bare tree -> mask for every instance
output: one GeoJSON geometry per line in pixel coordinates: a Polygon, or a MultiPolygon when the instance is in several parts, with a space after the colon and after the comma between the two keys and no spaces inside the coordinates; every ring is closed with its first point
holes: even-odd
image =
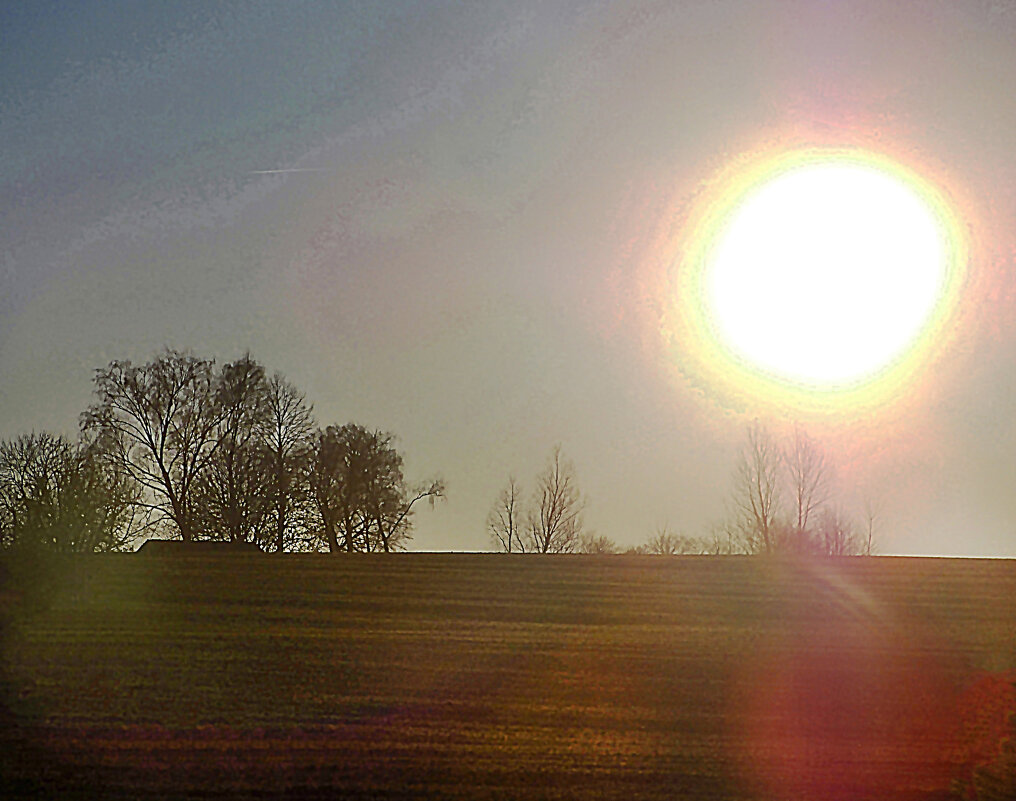
{"type": "Polygon", "coordinates": [[[297,520],[305,519],[308,496],[306,485],[313,445],[314,425],[312,410],[301,393],[278,372],[268,380],[266,404],[267,414],[262,433],[262,444],[267,460],[271,480],[269,491],[271,502],[271,517],[269,521],[272,531],[274,550],[281,553],[289,542],[296,540],[293,531],[297,520]]]}
{"type": "Polygon", "coordinates": [[[669,530],[669,526],[665,524],[661,527],[657,528],[656,533],[646,544],[645,549],[646,553],[658,555],[678,555],[702,553],[705,549],[704,544],[694,538],[678,534],[669,530]]]}
{"type": "MultiPolygon", "coordinates": [[[[384,439],[383,435],[357,424],[349,423],[342,426],[330,426],[316,434],[309,478],[322,533],[330,552],[368,552],[379,549],[375,509],[386,501],[391,506],[395,492],[384,492],[385,479],[374,474],[384,468],[384,460],[378,453],[384,439]]],[[[401,462],[397,474],[401,479],[401,462]]],[[[393,477],[389,468],[387,480],[393,477]]]]}
{"type": "Polygon", "coordinates": [[[419,501],[426,500],[432,508],[437,500],[446,498],[446,486],[443,479],[435,478],[405,487],[400,495],[398,503],[384,519],[381,538],[382,546],[385,552],[404,548],[412,532],[412,518],[414,507],[419,501]]]}
{"type": "Polygon", "coordinates": [[[528,517],[525,548],[529,551],[541,553],[557,553],[570,552],[574,550],[582,533],[584,502],[577,487],[574,468],[571,462],[562,460],[560,445],[553,449],[547,468],[537,479],[537,486],[534,501],[528,517]]]}
{"type": "Polygon", "coordinates": [[[235,543],[254,542],[262,546],[266,537],[269,506],[270,466],[260,438],[269,421],[268,387],[263,368],[248,353],[236,361],[223,365],[214,388],[218,419],[214,434],[216,445],[195,483],[195,507],[203,534],[213,539],[223,539],[235,543]]]}
{"type": "Polygon", "coordinates": [[[137,488],[122,474],[118,472],[84,441],[73,443],[62,436],[34,432],[9,441],[0,442],[0,526],[4,546],[40,547],[55,551],[82,552],[123,550],[139,532],[139,522],[134,503],[137,488]]]}
{"type": "Polygon", "coordinates": [[[142,491],[117,462],[107,459],[104,451],[93,442],[81,437],[69,452],[66,493],[71,502],[64,507],[64,516],[59,526],[74,551],[126,551],[138,537],[150,527],[151,515],[138,503],[142,491]]]}
{"type": "Polygon", "coordinates": [[[702,552],[711,555],[730,555],[747,552],[747,547],[742,526],[738,521],[726,521],[713,526],[702,542],[702,552]]]}
{"type": "Polygon", "coordinates": [[[706,547],[712,553],[730,553],[737,549],[730,547],[735,538],[747,553],[773,553],[778,551],[838,555],[872,551],[876,512],[873,506],[868,507],[867,542],[863,541],[854,524],[842,511],[828,506],[832,497],[832,468],[824,450],[799,426],[795,426],[792,437],[781,449],[763,426],[757,420],[748,428],[747,439],[740,453],[735,473],[733,503],[735,515],[732,523],[716,532],[706,547]],[[789,514],[784,514],[780,487],[788,491],[789,514]]]}
{"type": "Polygon", "coordinates": [[[404,548],[411,535],[414,507],[419,501],[427,499],[432,507],[436,500],[445,497],[446,490],[444,481],[438,478],[411,485],[406,482],[403,473],[403,459],[394,446],[394,436],[387,432],[375,431],[370,438],[366,464],[367,471],[362,483],[365,490],[364,503],[373,530],[375,549],[387,553],[404,548]]]}
{"type": "Polygon", "coordinates": [[[826,508],[820,514],[815,534],[812,539],[814,549],[821,554],[832,556],[854,555],[862,552],[863,546],[853,524],[840,509],[826,508]]]}
{"type": "Polygon", "coordinates": [[[193,486],[217,446],[215,436],[220,414],[214,391],[213,362],[168,349],[147,364],[136,366],[128,360],[110,362],[109,367],[97,370],[94,381],[98,400],[82,416],[83,431],[94,435],[94,441],[149,495],[144,504],[160,519],[172,521],[185,542],[193,539],[197,524],[193,502],[193,486]]]}
{"type": "Polygon", "coordinates": [[[411,535],[412,514],[417,503],[425,498],[432,503],[445,495],[444,481],[436,479],[416,485],[407,485],[402,472],[402,458],[395,448],[393,435],[380,431],[370,431],[362,426],[348,424],[341,427],[330,427],[317,434],[310,478],[322,533],[330,551],[390,551],[402,549],[411,535]]]}
{"type": "Polygon", "coordinates": [[[780,505],[778,486],[781,457],[779,448],[765,427],[755,420],[748,428],[747,440],[740,453],[735,473],[733,504],[747,549],[752,552],[773,553],[779,547],[777,521],[780,505]]]}
{"type": "Polygon", "coordinates": [[[63,438],[44,433],[33,433],[0,443],[0,495],[3,499],[7,528],[6,539],[9,545],[29,546],[43,544],[56,533],[54,529],[60,518],[60,490],[64,483],[62,474],[68,462],[68,444],[63,438]]]}
{"type": "Polygon", "coordinates": [[[521,503],[521,489],[513,476],[509,476],[508,483],[501,492],[487,519],[487,527],[492,540],[501,551],[510,553],[522,550],[520,525],[522,516],[521,503]]]}
{"type": "Polygon", "coordinates": [[[795,425],[791,440],[783,452],[783,460],[786,466],[792,497],[792,501],[795,505],[796,523],[793,533],[794,537],[803,541],[808,538],[809,519],[829,498],[831,481],[829,465],[824,453],[813,440],[799,425],[795,425]]]}
{"type": "Polygon", "coordinates": [[[591,533],[585,533],[580,536],[575,550],[579,553],[584,554],[614,554],[618,552],[618,546],[613,540],[604,535],[598,535],[591,533]]]}
{"type": "Polygon", "coordinates": [[[862,552],[865,556],[870,556],[874,554],[874,535],[880,519],[882,510],[881,503],[869,496],[865,499],[863,512],[864,516],[864,542],[862,552]]]}
{"type": "Polygon", "coordinates": [[[362,502],[368,525],[368,550],[381,550],[388,552],[398,549],[405,540],[405,531],[400,528],[404,518],[400,518],[405,482],[402,469],[402,458],[393,445],[394,436],[388,432],[372,431],[366,439],[366,446],[362,454],[360,485],[363,491],[362,502]]]}
{"type": "Polygon", "coordinates": [[[330,426],[316,432],[313,442],[310,469],[308,477],[316,512],[319,531],[330,552],[361,550],[354,539],[363,525],[357,488],[352,485],[355,472],[351,465],[350,449],[345,437],[347,426],[342,427],[330,426]],[[339,543],[339,525],[345,522],[343,542],[339,543]]]}

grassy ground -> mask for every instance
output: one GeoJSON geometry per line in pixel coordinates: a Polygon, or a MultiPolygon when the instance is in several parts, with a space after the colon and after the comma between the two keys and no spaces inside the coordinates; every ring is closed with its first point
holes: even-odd
{"type": "Polygon", "coordinates": [[[975,682],[1016,669],[1016,562],[878,558],[789,563],[737,557],[616,557],[402,554],[183,557],[97,556],[77,559],[45,588],[7,588],[2,657],[4,710],[0,762],[8,792],[96,797],[198,797],[475,798],[944,799],[950,780],[968,771],[980,729],[964,705],[975,682]]]}

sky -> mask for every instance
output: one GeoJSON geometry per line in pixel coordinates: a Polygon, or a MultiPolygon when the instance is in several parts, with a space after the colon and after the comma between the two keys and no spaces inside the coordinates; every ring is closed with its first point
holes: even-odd
{"type": "Polygon", "coordinates": [[[483,550],[491,547],[484,520],[510,473],[530,492],[556,443],[574,464],[588,528],[625,546],[645,541],[660,527],[701,536],[727,517],[737,451],[756,417],[779,432],[798,420],[836,464],[838,504],[856,517],[867,500],[878,505],[878,549],[886,553],[1016,556],[1016,319],[1013,312],[1016,241],[1016,161],[1010,156],[1016,121],[1016,3],[1002,2],[442,2],[56,2],[0,3],[0,438],[42,429],[72,433],[91,398],[92,372],[116,357],[144,361],[166,345],[229,361],[247,351],[305,391],[321,424],[353,421],[397,433],[410,478],[445,477],[448,501],[417,515],[415,550],[483,550]],[[691,368],[695,347],[670,323],[681,308],[682,253],[710,184],[761,153],[826,144],[857,146],[897,159],[947,196],[970,251],[953,312],[929,337],[928,355],[871,405],[825,392],[806,404],[757,396],[691,368]]]}

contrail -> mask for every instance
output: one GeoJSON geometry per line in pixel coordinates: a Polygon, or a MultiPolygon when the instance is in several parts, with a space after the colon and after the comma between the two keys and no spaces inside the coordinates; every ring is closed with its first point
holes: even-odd
{"type": "Polygon", "coordinates": [[[326,168],[286,168],[282,169],[253,170],[248,174],[270,174],[291,173],[312,172],[333,171],[326,168]]]}

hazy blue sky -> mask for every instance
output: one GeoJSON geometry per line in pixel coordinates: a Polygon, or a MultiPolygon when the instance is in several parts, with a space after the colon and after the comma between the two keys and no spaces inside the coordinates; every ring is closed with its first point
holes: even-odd
{"type": "Polygon", "coordinates": [[[486,549],[485,514],[510,471],[529,489],[556,441],[575,464],[592,528],[626,545],[645,540],[660,523],[696,535],[723,518],[736,448],[756,408],[729,408],[681,376],[660,334],[662,270],[655,248],[706,179],[741,152],[784,136],[859,135],[949,178],[976,249],[961,330],[937,365],[938,376],[902,417],[863,419],[839,408],[810,425],[839,463],[845,505],[876,494],[884,507],[883,551],[1016,555],[1016,327],[1012,308],[1016,221],[1016,5],[1006,2],[509,2],[503,3],[35,2],[0,4],[0,437],[40,428],[71,432],[90,397],[92,371],[112,358],[146,359],[164,344],[230,360],[248,348],[270,369],[280,369],[307,393],[322,424],[352,420],[398,433],[412,476],[445,475],[449,502],[419,515],[415,548],[486,549]]]}

